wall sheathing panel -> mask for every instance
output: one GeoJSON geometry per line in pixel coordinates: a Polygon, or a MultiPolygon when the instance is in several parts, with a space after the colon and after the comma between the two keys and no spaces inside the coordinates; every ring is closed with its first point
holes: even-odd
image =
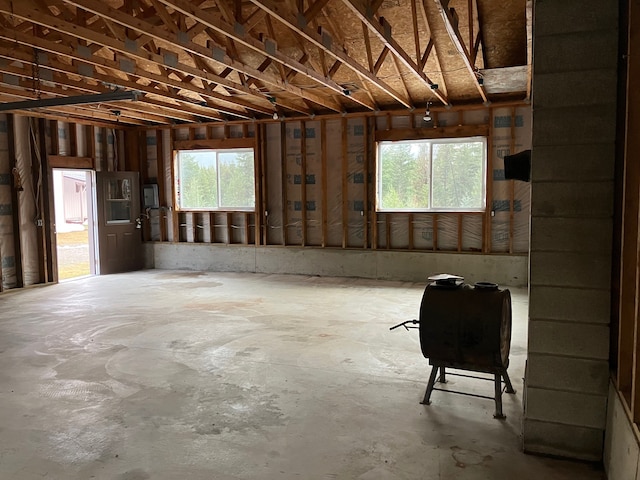
{"type": "Polygon", "coordinates": [[[8,132],[7,115],[0,113],[0,261],[2,284],[2,290],[16,287],[15,253],[14,246],[13,217],[13,210],[11,190],[12,188],[12,175],[10,165],[8,146],[8,132]]]}
{"type": "Polygon", "coordinates": [[[16,115],[14,119],[16,167],[22,186],[23,190],[18,192],[18,201],[20,240],[20,245],[22,256],[23,281],[25,286],[39,283],[40,277],[40,271],[37,240],[38,234],[35,220],[41,216],[37,210],[36,203],[36,192],[38,187],[34,182],[34,178],[32,174],[32,154],[31,147],[30,118],[16,115]]]}

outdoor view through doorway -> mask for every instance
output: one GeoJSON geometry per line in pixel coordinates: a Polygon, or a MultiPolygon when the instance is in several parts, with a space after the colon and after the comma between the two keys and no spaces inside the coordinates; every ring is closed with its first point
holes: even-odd
{"type": "Polygon", "coordinates": [[[53,176],[57,251],[58,267],[58,280],[60,281],[96,273],[94,257],[93,208],[93,172],[85,170],[53,169],[53,176]]]}

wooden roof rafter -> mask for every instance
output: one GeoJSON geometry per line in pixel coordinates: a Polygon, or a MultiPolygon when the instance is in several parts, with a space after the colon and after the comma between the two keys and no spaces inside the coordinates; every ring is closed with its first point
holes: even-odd
{"type": "MultiPolygon", "coordinates": [[[[47,85],[51,83],[75,89],[77,91],[68,90],[67,94],[88,92],[89,93],[107,93],[113,90],[98,79],[74,74],[70,68],[52,68],[48,60],[46,68],[41,69],[44,78],[41,82],[41,90],[47,93],[63,94],[61,90],[51,91],[47,85]],[[70,75],[78,76],[81,80],[71,80],[70,75]]],[[[201,117],[211,120],[224,120],[220,115],[197,110],[193,108],[186,108],[178,106],[172,107],[165,103],[161,104],[145,95],[136,102],[126,103],[124,108],[128,110],[138,110],[149,113],[157,113],[156,107],[162,107],[168,110],[164,116],[172,119],[187,122],[198,122],[201,117]],[[151,109],[147,108],[147,104],[152,106],[151,109]]],[[[12,49],[0,47],[0,57],[21,59],[25,66],[21,68],[7,64],[0,66],[0,71],[26,79],[30,78],[33,61],[27,53],[22,54],[12,49]]],[[[22,85],[25,89],[29,88],[30,84],[26,83],[22,85]]],[[[22,80],[28,83],[29,80],[22,80]]]]}
{"type": "Polygon", "coordinates": [[[426,0],[416,0],[419,2],[418,7],[424,23],[430,34],[430,39],[421,60],[423,69],[424,69],[430,55],[433,50],[435,62],[440,73],[440,78],[439,89],[445,92],[448,97],[448,91],[446,83],[444,72],[441,64],[437,46],[432,34],[432,26],[428,17],[425,4],[426,0]]]}
{"type": "MultiPolygon", "coordinates": [[[[454,46],[458,51],[463,62],[472,77],[474,84],[484,103],[488,103],[488,98],[484,86],[478,76],[478,70],[472,61],[471,49],[473,49],[473,45],[467,48],[458,27],[458,22],[454,19],[452,11],[448,6],[448,0],[435,0],[437,8],[440,12],[442,20],[454,46]]],[[[468,15],[473,16],[472,10],[468,15]]]]}
{"type": "MultiPolygon", "coordinates": [[[[232,57],[228,50],[220,47],[216,40],[208,31],[208,26],[201,30],[208,35],[212,42],[209,48],[191,42],[187,43],[174,44],[183,51],[199,56],[208,61],[213,60],[251,77],[257,77],[266,82],[296,95],[304,96],[304,93],[292,86],[287,86],[284,81],[275,78],[245,64],[236,57],[232,57]]],[[[90,0],[64,0],[80,8],[86,8],[94,13],[131,29],[135,29],[163,42],[170,43],[175,42],[179,39],[172,39],[161,28],[146,24],[140,20],[121,13],[105,4],[97,4],[90,0]]],[[[253,100],[263,103],[269,103],[265,96],[248,86],[233,82],[222,76],[209,72],[206,79],[212,81],[226,88],[245,94],[250,95],[253,100]]],[[[278,104],[284,108],[302,113],[312,114],[308,108],[299,106],[295,104],[277,99],[278,104]]],[[[324,101],[322,97],[309,93],[305,98],[331,109],[331,104],[324,101]]],[[[274,112],[271,106],[257,110],[269,116],[274,112]]],[[[252,104],[248,101],[245,105],[249,109],[252,104]]],[[[198,69],[190,69],[192,73],[196,73],[198,69]]],[[[166,4],[161,6],[166,9],[166,4]]]]}
{"type": "MultiPolygon", "coordinates": [[[[0,37],[12,42],[16,42],[54,55],[73,59],[76,63],[76,67],[85,69],[90,77],[98,78],[99,74],[94,70],[96,66],[106,68],[115,74],[119,71],[120,65],[116,61],[96,56],[86,58],[80,55],[73,47],[22,34],[17,32],[9,33],[0,30],[0,37]]],[[[148,72],[134,71],[134,76],[157,82],[181,90],[190,91],[210,97],[214,94],[192,86],[183,85],[178,81],[148,72]]],[[[137,82],[132,83],[116,76],[106,77],[105,81],[136,90],[147,91],[144,85],[137,82]]],[[[222,106],[216,104],[215,111],[225,113],[242,118],[248,118],[245,113],[235,109],[222,106]]],[[[214,95],[213,99],[218,100],[218,95],[214,95]]],[[[162,93],[156,91],[150,93],[162,93]]]]}
{"type": "MultiPolygon", "coordinates": [[[[368,108],[373,109],[369,102],[357,97],[350,97],[340,85],[311,68],[301,64],[296,60],[286,55],[277,48],[277,44],[274,39],[258,40],[247,33],[242,25],[237,23],[233,25],[217,19],[209,13],[193,6],[188,0],[158,0],[163,3],[176,9],[186,15],[206,24],[212,29],[219,32],[250,49],[274,60],[296,71],[321,85],[330,89],[368,108]]],[[[333,102],[319,104],[332,109],[333,102]]]]}
{"type": "MultiPolygon", "coordinates": [[[[406,107],[413,108],[411,102],[403,95],[395,90],[364,67],[350,57],[339,47],[334,44],[330,36],[323,32],[317,33],[311,30],[300,17],[294,17],[283,11],[281,7],[271,0],[250,0],[256,5],[264,9],[271,15],[286,25],[292,30],[300,34],[307,40],[324,50],[329,55],[342,62],[346,66],[370,82],[382,91],[387,94],[406,107]]],[[[347,97],[355,100],[356,98],[344,93],[344,89],[338,89],[337,91],[347,97]]],[[[376,110],[378,107],[367,102],[366,106],[372,110],[376,110]]]]}
{"type": "Polygon", "coordinates": [[[433,95],[439,99],[445,105],[449,105],[449,101],[446,96],[439,92],[437,86],[419,67],[418,63],[412,59],[409,55],[392,36],[391,25],[383,18],[376,20],[371,9],[367,8],[360,0],[343,0],[343,2],[378,38],[386,48],[388,48],[398,60],[402,62],[411,73],[416,76],[431,90],[433,95]]]}
{"type": "MultiPolygon", "coordinates": [[[[13,14],[22,18],[66,33],[68,30],[75,38],[84,38],[117,52],[121,70],[148,78],[159,77],[151,73],[146,69],[138,67],[135,60],[139,60],[151,63],[161,67],[166,67],[166,58],[148,51],[134,48],[121,40],[109,37],[78,26],[69,25],[55,17],[51,17],[36,8],[25,6],[18,6],[7,0],[0,0],[0,11],[5,11],[13,6],[13,14]]],[[[272,111],[270,107],[262,107],[241,98],[234,97],[233,100],[227,95],[212,92],[208,92],[209,96],[244,108],[270,115],[272,111]]],[[[208,81],[219,83],[224,80],[213,74],[202,71],[194,67],[175,61],[175,66],[171,66],[171,70],[181,72],[208,81]]],[[[232,115],[248,118],[246,114],[236,110],[221,108],[221,110],[232,115]]],[[[164,80],[169,81],[170,77],[164,80]]]]}

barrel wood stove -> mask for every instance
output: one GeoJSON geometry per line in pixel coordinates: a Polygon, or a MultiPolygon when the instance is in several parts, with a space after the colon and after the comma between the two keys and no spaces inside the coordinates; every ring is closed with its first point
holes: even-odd
{"type": "MultiPolygon", "coordinates": [[[[420,320],[411,320],[392,327],[418,328],[422,353],[432,367],[427,387],[422,403],[429,406],[431,396],[434,390],[483,398],[493,399],[495,403],[495,418],[503,419],[502,400],[503,390],[511,394],[515,393],[507,372],[510,348],[512,317],[510,293],[508,289],[499,289],[495,283],[479,282],[472,286],[464,283],[461,277],[444,274],[428,278],[434,281],[425,288],[420,307],[420,320]],[[436,382],[446,383],[447,368],[493,374],[494,390],[493,397],[434,387],[436,382]]],[[[487,380],[492,379],[449,372],[449,374],[487,380]]]]}

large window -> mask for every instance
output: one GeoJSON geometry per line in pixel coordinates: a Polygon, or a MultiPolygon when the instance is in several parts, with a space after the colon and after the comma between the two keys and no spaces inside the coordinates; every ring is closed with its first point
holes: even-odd
{"type": "Polygon", "coordinates": [[[483,136],[471,138],[380,142],[378,146],[378,165],[377,208],[380,211],[482,211],[485,207],[486,140],[483,136]]]}
{"type": "Polygon", "coordinates": [[[254,153],[252,149],[234,149],[232,150],[182,150],[177,152],[176,187],[178,204],[180,209],[205,210],[253,210],[255,205],[254,153]]]}

